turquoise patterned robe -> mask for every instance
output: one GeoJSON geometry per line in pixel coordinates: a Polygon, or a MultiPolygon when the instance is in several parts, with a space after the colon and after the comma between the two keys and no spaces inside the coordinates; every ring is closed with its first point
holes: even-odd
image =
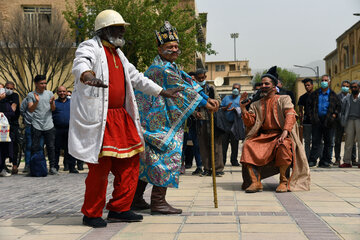
{"type": "Polygon", "coordinates": [[[170,88],[185,87],[184,91],[178,93],[179,98],[165,98],[161,96],[155,97],[144,94],[136,89],[135,94],[140,114],[140,121],[142,126],[145,143],[145,154],[140,159],[140,173],[139,178],[154,185],[165,187],[178,187],[181,161],[183,138],[183,128],[184,122],[193,112],[203,98],[197,93],[203,89],[196,83],[192,81],[191,77],[183,71],[179,70],[175,63],[171,63],[163,59],[158,55],[145,73],[145,75],[159,85],[165,90],[170,88]]]}

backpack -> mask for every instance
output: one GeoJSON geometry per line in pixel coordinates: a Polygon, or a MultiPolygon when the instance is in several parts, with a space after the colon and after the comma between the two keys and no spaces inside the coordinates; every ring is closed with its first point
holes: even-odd
{"type": "Polygon", "coordinates": [[[31,156],[30,165],[30,172],[31,176],[36,177],[46,177],[48,173],[45,156],[44,155],[43,151],[38,151],[31,156]]]}

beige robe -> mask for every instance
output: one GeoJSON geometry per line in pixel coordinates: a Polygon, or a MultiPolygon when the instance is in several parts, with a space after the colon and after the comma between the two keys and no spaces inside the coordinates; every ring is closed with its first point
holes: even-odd
{"type": "MultiPolygon", "coordinates": [[[[291,174],[289,179],[288,188],[289,191],[306,191],[310,190],[310,171],[304,149],[299,137],[299,130],[296,122],[292,130],[289,134],[292,141],[293,153],[293,163],[291,174]]],[[[278,100],[277,109],[273,109],[276,120],[279,126],[284,126],[285,122],[284,110],[294,107],[291,101],[291,98],[287,95],[280,95],[278,100]]],[[[255,101],[250,107],[249,112],[253,112],[256,116],[256,120],[254,125],[249,131],[246,137],[245,141],[254,135],[258,133],[262,125],[263,119],[263,113],[261,109],[261,101],[255,101]]]]}

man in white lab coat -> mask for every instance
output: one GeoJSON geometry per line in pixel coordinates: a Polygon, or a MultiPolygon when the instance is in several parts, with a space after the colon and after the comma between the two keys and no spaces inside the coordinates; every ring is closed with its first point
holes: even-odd
{"type": "Polygon", "coordinates": [[[105,207],[109,210],[108,221],[123,221],[128,222],[141,221],[143,217],[131,211],[130,207],[137,185],[139,170],[139,155],[144,149],[144,142],[142,137],[136,100],[134,96],[133,87],[153,96],[176,97],[180,88],[164,90],[137,70],[127,59],[120,49],[124,44],[123,36],[125,31],[125,26],[130,24],[125,22],[120,14],[112,10],[105,10],[96,17],[95,24],[96,36],[92,39],[82,42],[78,47],[73,65],[73,73],[75,77],[74,91],[72,95],[69,132],[69,153],[74,157],[88,163],[89,172],[85,182],[86,186],[84,203],[82,208],[83,218],[83,224],[93,227],[104,227],[108,224],[102,219],[102,212],[106,202],[106,192],[108,180],[108,175],[110,171],[114,174],[114,190],[111,198],[105,207]]]}

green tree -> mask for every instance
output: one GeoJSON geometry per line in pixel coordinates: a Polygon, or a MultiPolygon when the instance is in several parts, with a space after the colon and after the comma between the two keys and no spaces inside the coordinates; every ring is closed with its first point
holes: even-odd
{"type": "Polygon", "coordinates": [[[187,5],[183,5],[179,6],[179,0],[79,0],[75,0],[75,6],[70,5],[67,1],[66,9],[63,13],[70,26],[78,36],[91,38],[93,36],[94,22],[97,14],[106,9],[112,9],[119,12],[123,17],[125,21],[130,23],[131,25],[127,27],[125,35],[126,43],[123,49],[124,53],[131,63],[135,65],[139,70],[144,71],[152,62],[157,53],[157,47],[154,30],[158,30],[163,25],[165,20],[168,20],[173,26],[177,28],[180,40],[180,46],[182,53],[179,58],[178,63],[186,68],[193,64],[195,59],[194,55],[195,51],[211,54],[215,53],[211,48],[211,44],[207,44],[203,41],[196,41],[196,37],[201,37],[201,27],[204,23],[204,19],[200,17],[196,17],[194,9],[187,5]],[[81,20],[81,26],[79,27],[79,20],[81,20]]]}
{"type": "MultiPolygon", "coordinates": [[[[283,88],[287,89],[291,91],[295,92],[296,79],[297,79],[299,75],[291,71],[284,68],[277,67],[277,71],[278,75],[281,80],[283,84],[283,88]]],[[[253,81],[254,83],[259,82],[261,82],[261,76],[267,72],[267,70],[265,70],[261,73],[256,73],[253,79],[253,81]]]]}

